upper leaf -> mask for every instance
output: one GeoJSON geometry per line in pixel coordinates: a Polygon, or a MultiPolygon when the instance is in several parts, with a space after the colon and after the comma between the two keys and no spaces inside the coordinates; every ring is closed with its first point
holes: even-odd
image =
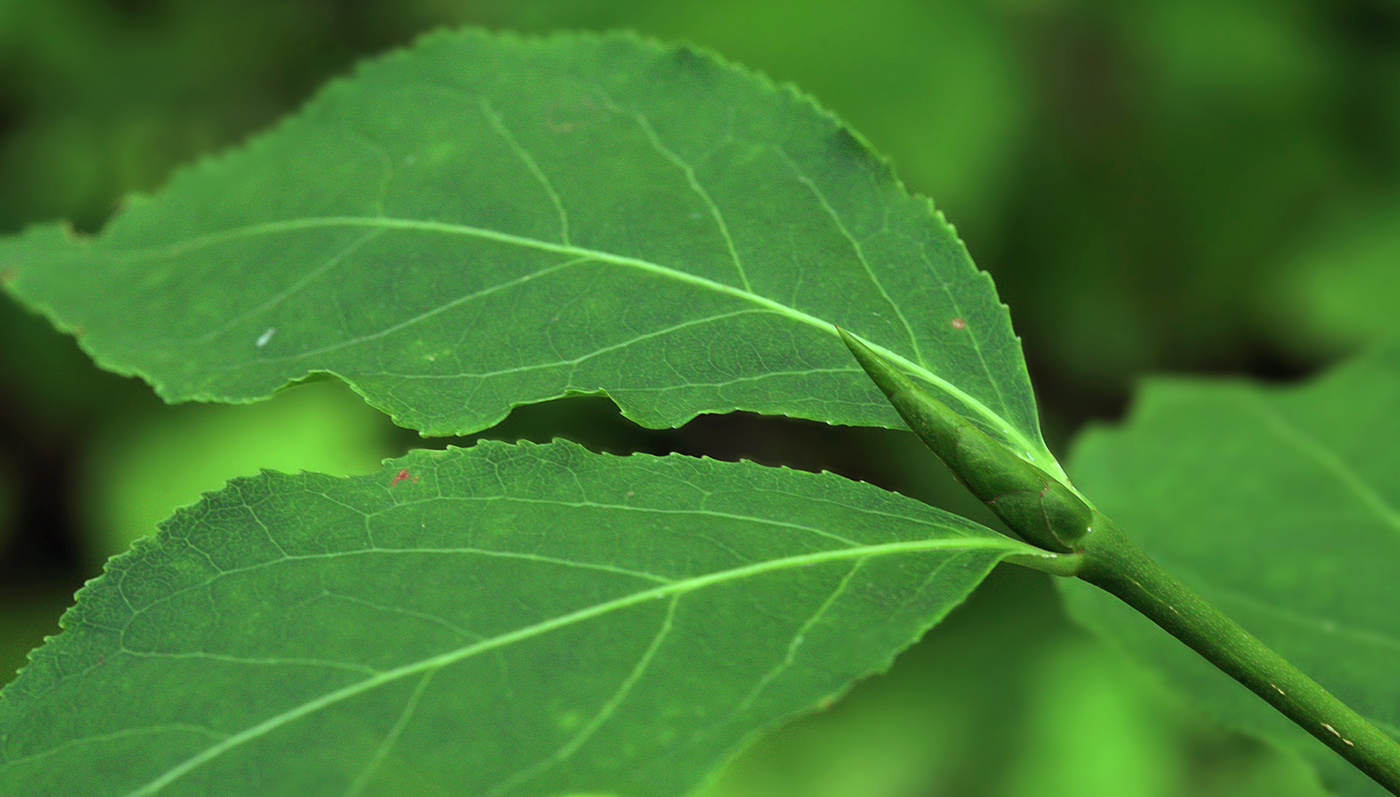
{"type": "Polygon", "coordinates": [[[667,49],[626,36],[569,35],[525,41],[469,31],[434,35],[329,87],[302,112],[243,149],[181,173],[156,198],[132,200],[97,239],[73,238],[55,224],[0,243],[0,269],[12,292],[78,335],[100,365],[144,377],[168,400],[250,401],[316,372],[336,373],[399,423],[429,434],[461,434],[493,425],[513,406],[580,392],[610,394],[629,418],[652,427],[675,426],[701,413],[752,410],[854,425],[901,425],[832,334],[835,323],[864,338],[1002,441],[1056,470],[1041,440],[1020,346],[987,275],[977,270],[954,232],[926,199],[912,197],[858,137],[799,94],[688,48],[667,49]]]}
{"type": "MultiPolygon", "coordinates": [[[[1353,361],[1313,384],[1283,392],[1244,384],[1156,382],[1143,391],[1130,423],[1122,429],[1091,431],[1075,447],[1071,471],[1080,487],[1166,568],[1390,735],[1400,738],[1400,593],[1395,575],[1400,562],[1400,380],[1400,346],[1394,345],[1353,361]]],[[[1074,614],[1113,635],[1227,722],[1278,739],[1309,754],[1345,794],[1380,794],[1382,789],[1242,687],[1118,601],[1085,584],[1065,584],[1074,614]]]]}
{"type": "Polygon", "coordinates": [[[161,534],[113,560],[62,621],[66,630],[42,648],[0,701],[0,795],[525,795],[592,793],[670,796],[688,792],[753,733],[840,694],[854,680],[880,670],[965,596],[1001,557],[1035,549],[905,497],[835,476],[679,457],[607,457],[559,441],[545,446],[486,443],[469,450],[419,451],[368,477],[267,474],[235,482],[166,522],[161,534]]]}

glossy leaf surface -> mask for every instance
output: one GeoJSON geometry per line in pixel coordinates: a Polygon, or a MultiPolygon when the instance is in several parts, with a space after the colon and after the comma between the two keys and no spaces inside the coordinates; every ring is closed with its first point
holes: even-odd
{"type": "Polygon", "coordinates": [[[236,481],[176,516],[82,591],[62,634],[43,647],[0,702],[0,794],[116,795],[554,794],[568,792],[671,796],[692,789],[752,734],[840,695],[854,679],[879,671],[966,595],[1000,558],[1028,546],[906,498],[836,476],[682,457],[602,456],[561,442],[417,452],[368,477],[268,474],[236,481]]]}
{"type": "MultiPolygon", "coordinates": [[[[1146,387],[1126,427],[1087,433],[1074,451],[1072,472],[1078,485],[1166,568],[1392,736],[1400,736],[1400,592],[1395,572],[1400,563],[1400,366],[1400,348],[1393,345],[1353,361],[1313,383],[1294,389],[1268,389],[1246,384],[1159,382],[1146,387]]],[[[1308,754],[1322,767],[1324,776],[1346,794],[1380,794],[1384,791],[1255,697],[1127,607],[1087,585],[1066,584],[1072,611],[1087,623],[1108,633],[1227,723],[1275,738],[1308,754]]]]}
{"type": "Polygon", "coordinates": [[[608,392],[631,418],[651,427],[676,426],[700,413],[750,409],[845,424],[898,427],[897,417],[858,373],[831,331],[836,323],[873,343],[998,437],[1047,462],[1018,342],[987,275],[977,270],[953,230],[925,199],[912,197],[858,137],[801,95],[691,49],[664,49],[626,36],[565,36],[526,41],[464,32],[434,35],[331,86],[299,114],[243,149],[183,172],[153,199],[134,199],[95,240],[75,240],[51,225],[0,245],[0,263],[12,291],[82,337],[83,344],[104,367],[146,377],[167,400],[249,401],[316,372],[336,373],[401,424],[431,434],[461,434],[491,426],[516,405],[576,393],[608,392]]]}

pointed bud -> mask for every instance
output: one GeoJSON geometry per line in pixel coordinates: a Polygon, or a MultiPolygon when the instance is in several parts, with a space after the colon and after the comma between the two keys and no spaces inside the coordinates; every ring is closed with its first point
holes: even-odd
{"type": "Polygon", "coordinates": [[[989,507],[1012,531],[1030,543],[1052,551],[1068,553],[1090,532],[1095,512],[1064,484],[1018,455],[933,396],[853,336],[838,328],[838,332],[864,369],[909,426],[975,496],[989,507]]]}

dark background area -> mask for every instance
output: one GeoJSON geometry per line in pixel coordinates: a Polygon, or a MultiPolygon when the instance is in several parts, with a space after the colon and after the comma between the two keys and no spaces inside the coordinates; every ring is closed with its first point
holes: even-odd
{"type": "MultiPolygon", "coordinates": [[[[1082,424],[1119,419],[1144,375],[1168,372],[1293,382],[1393,331],[1400,298],[1400,3],[1149,0],[1126,4],[1021,0],[767,0],[516,0],[462,1],[0,0],[0,233],[59,217],[94,232],[130,192],[155,192],[177,166],[235,144],[299,107],[324,81],[438,26],[466,24],[521,31],[629,28],[660,39],[695,42],[811,93],[888,155],[911,190],[933,197],[995,281],[1022,337],[1052,448],[1063,454],[1082,424]]],[[[849,701],[760,743],[717,787],[725,794],[1312,794],[1315,787],[1295,762],[1208,724],[1102,645],[1067,623],[1045,578],[1007,569],[884,677],[861,686],[849,701]],[[1111,746],[1058,791],[1056,747],[1067,723],[1111,746]]],[[[142,383],[96,371],[73,343],[7,299],[0,302],[0,669],[12,674],[100,565],[180,505],[258,468],[356,473],[417,445],[443,446],[395,428],[334,383],[301,388],[249,407],[163,406],[142,383]]],[[[642,431],[620,418],[606,401],[570,400],[520,410],[486,437],[545,440],[562,435],[604,451],[674,451],[842,472],[984,519],[910,436],[740,415],[700,419],[678,431],[642,431]]]]}

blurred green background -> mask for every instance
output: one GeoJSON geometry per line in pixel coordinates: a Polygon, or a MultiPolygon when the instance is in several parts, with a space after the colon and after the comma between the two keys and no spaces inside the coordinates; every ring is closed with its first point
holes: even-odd
{"type": "MultiPolygon", "coordinates": [[[[129,191],[156,191],[176,165],[236,143],[294,109],[327,80],[436,26],[469,24],[524,31],[630,28],[661,39],[693,41],[813,94],[890,157],[909,188],[934,198],[996,281],[1023,338],[1052,446],[1061,452],[1080,424],[1119,416],[1139,375],[1170,370],[1295,380],[1395,330],[1400,280],[1400,4],[1387,1],[1141,0],[1131,3],[1036,0],[388,0],[0,0],[0,233],[58,217],[95,231],[129,191]]],[[[713,795],[847,797],[962,795],[1304,795],[1321,793],[1309,772],[1293,759],[1208,723],[1109,648],[1068,624],[1045,578],[1006,568],[884,677],[859,685],[846,700],[756,743],[713,787],[713,795]]],[[[258,468],[356,473],[424,441],[391,426],[338,384],[316,383],[246,407],[161,406],[141,383],[95,372],[74,344],[7,300],[0,303],[0,682],[8,679],[102,562],[182,504],[258,468]]],[[[677,432],[633,429],[601,401],[563,401],[518,412],[487,436],[544,440],[562,434],[603,450],[672,450],[840,471],[983,518],[908,436],[740,416],[701,419],[677,432]]]]}

